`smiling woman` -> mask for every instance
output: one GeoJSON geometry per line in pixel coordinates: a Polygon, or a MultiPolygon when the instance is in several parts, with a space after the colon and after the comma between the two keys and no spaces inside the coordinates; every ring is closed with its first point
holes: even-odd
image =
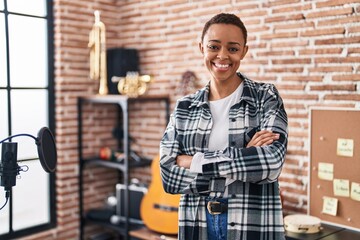
{"type": "Polygon", "coordinates": [[[162,181],[165,191],[174,194],[181,194],[179,209],[179,240],[189,239],[196,240],[200,239],[217,240],[235,239],[252,240],[285,240],[278,180],[285,157],[287,145],[287,117],[282,100],[274,85],[254,82],[238,71],[240,64],[249,49],[246,44],[247,32],[245,26],[236,15],[223,13],[215,16],[205,24],[199,48],[203,56],[204,63],[210,75],[209,83],[195,94],[187,95],[178,101],[160,144],[160,161],[162,181]]]}
{"type": "MultiPolygon", "coordinates": [[[[42,0],[14,0],[8,1],[0,0],[0,108],[3,116],[0,120],[0,138],[21,133],[27,133],[35,135],[42,126],[49,126],[54,132],[54,95],[52,69],[53,61],[52,47],[48,47],[52,40],[51,32],[52,12],[52,1],[42,0]]],[[[54,175],[45,173],[42,169],[33,141],[26,138],[18,138],[18,159],[19,166],[29,166],[29,171],[21,174],[21,178],[16,182],[16,186],[12,187],[11,202],[5,208],[0,211],[0,238],[11,239],[26,235],[46,229],[54,225],[55,219],[54,175]]],[[[5,194],[0,188],[0,205],[5,199],[5,194]]]]}

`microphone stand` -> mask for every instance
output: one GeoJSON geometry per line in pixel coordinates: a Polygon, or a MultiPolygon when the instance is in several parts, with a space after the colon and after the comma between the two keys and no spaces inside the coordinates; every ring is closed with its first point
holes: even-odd
{"type": "Polygon", "coordinates": [[[44,170],[49,173],[53,173],[56,168],[57,159],[56,146],[55,142],[54,137],[51,132],[47,127],[44,127],[39,130],[37,138],[32,135],[24,133],[11,136],[4,139],[0,141],[0,144],[2,144],[2,151],[0,165],[0,186],[4,187],[6,192],[5,196],[6,200],[5,204],[0,208],[0,210],[5,207],[11,194],[12,187],[16,185],[16,176],[20,174],[20,170],[25,172],[29,169],[27,165],[19,167],[17,163],[17,142],[4,142],[16,137],[23,136],[30,137],[34,139],[37,146],[38,153],[40,162],[44,170]]]}

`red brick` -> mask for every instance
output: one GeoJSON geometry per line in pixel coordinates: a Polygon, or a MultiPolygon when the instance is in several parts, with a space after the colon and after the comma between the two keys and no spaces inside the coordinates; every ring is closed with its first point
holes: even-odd
{"type": "Polygon", "coordinates": [[[349,27],[348,30],[349,34],[358,33],[360,32],[360,26],[355,26],[353,27],[349,27]]]}
{"type": "Polygon", "coordinates": [[[254,19],[248,18],[250,19],[242,19],[245,25],[251,27],[253,25],[259,25],[261,22],[261,20],[256,18],[254,19]]]}
{"type": "MultiPolygon", "coordinates": [[[[288,123],[290,128],[301,128],[302,127],[301,123],[292,121],[288,123]]],[[[286,105],[286,109],[292,109],[288,107],[290,106],[288,105],[286,105]]]]}
{"type": "Polygon", "coordinates": [[[272,63],[276,65],[280,64],[280,65],[297,64],[307,64],[311,63],[311,59],[307,58],[308,59],[292,58],[290,59],[276,59],[272,60],[272,63]]]}
{"type": "Polygon", "coordinates": [[[237,0],[233,1],[232,5],[227,7],[229,12],[230,11],[234,9],[232,8],[236,7],[238,10],[239,8],[239,14],[236,14],[240,17],[242,16],[241,13],[245,11],[251,10],[259,8],[261,8],[260,4],[253,1],[252,2],[236,1],[237,0]]]}
{"type": "MultiPolygon", "coordinates": [[[[271,43],[271,47],[276,48],[284,49],[286,47],[301,47],[308,46],[309,42],[306,40],[294,40],[296,39],[289,41],[273,42],[271,43]]],[[[275,40],[274,38],[273,40],[275,40]]]]}
{"type": "Polygon", "coordinates": [[[319,27],[326,26],[333,26],[331,27],[339,26],[343,26],[344,24],[351,23],[356,23],[360,21],[360,16],[358,15],[354,15],[356,16],[344,16],[338,17],[334,19],[319,20],[318,25],[319,27]]]}
{"type": "Polygon", "coordinates": [[[331,16],[345,15],[352,14],[354,11],[355,10],[351,7],[347,7],[345,8],[334,9],[323,11],[312,12],[310,13],[305,15],[306,19],[317,18],[319,18],[331,16]]]}
{"type": "MultiPolygon", "coordinates": [[[[304,110],[305,108],[304,104],[296,103],[286,103],[286,109],[293,109],[304,110]]],[[[293,122],[291,118],[289,122],[291,123],[293,122]]]]}
{"type": "Polygon", "coordinates": [[[310,90],[319,91],[350,91],[348,92],[356,91],[356,85],[354,84],[348,84],[342,85],[344,84],[339,85],[331,84],[327,84],[325,85],[316,85],[310,86],[310,90]]]}
{"type": "Polygon", "coordinates": [[[315,59],[315,63],[356,63],[360,62],[360,57],[329,57],[325,58],[323,57],[321,58],[317,58],[315,59]]]}
{"type": "Polygon", "coordinates": [[[310,68],[308,69],[310,73],[317,72],[348,72],[348,73],[353,71],[353,67],[349,66],[330,66],[328,67],[318,67],[310,68]]]}
{"type": "Polygon", "coordinates": [[[184,4],[184,1],[182,0],[167,0],[169,1],[165,1],[161,4],[165,7],[171,7],[171,6],[184,4]]]}
{"type": "Polygon", "coordinates": [[[255,54],[258,56],[267,56],[265,57],[274,56],[290,56],[288,55],[293,56],[295,54],[294,51],[284,51],[278,50],[280,51],[274,51],[258,52],[255,54]]]}
{"type": "Polygon", "coordinates": [[[311,4],[306,4],[304,5],[298,5],[296,6],[294,5],[273,9],[272,13],[274,14],[278,13],[291,12],[302,12],[308,10],[312,8],[311,4]]]}
{"type": "Polygon", "coordinates": [[[319,40],[315,40],[315,45],[323,45],[340,44],[344,44],[359,43],[360,41],[360,37],[354,36],[356,37],[346,37],[325,39],[319,40]]]}
{"type": "Polygon", "coordinates": [[[345,33],[345,29],[343,27],[339,28],[341,27],[337,28],[333,28],[323,29],[317,29],[309,30],[300,33],[300,36],[304,37],[317,36],[328,35],[339,34],[343,34],[345,33]]]}
{"type": "Polygon", "coordinates": [[[360,74],[351,74],[349,75],[336,75],[331,78],[335,81],[360,81],[360,74]]]}
{"type": "Polygon", "coordinates": [[[360,95],[358,94],[328,94],[324,96],[324,100],[336,100],[353,101],[360,101],[360,95]]]}
{"type": "Polygon", "coordinates": [[[256,16],[258,17],[265,16],[269,13],[268,12],[266,9],[262,10],[251,11],[247,10],[248,11],[243,11],[243,8],[242,11],[237,15],[241,18],[251,17],[256,16]]]}
{"type": "Polygon", "coordinates": [[[277,77],[271,76],[251,76],[251,79],[254,79],[255,81],[268,82],[275,82],[276,78],[277,77]]]}
{"type": "Polygon", "coordinates": [[[295,20],[303,20],[305,18],[303,14],[301,13],[299,14],[290,15],[286,15],[271,17],[266,17],[265,19],[265,23],[282,22],[290,21],[295,20]]]}
{"type": "Polygon", "coordinates": [[[270,27],[268,26],[249,26],[251,27],[247,27],[248,32],[251,34],[251,33],[255,33],[266,32],[270,30],[270,27]]]}
{"type": "Polygon", "coordinates": [[[266,40],[276,39],[285,38],[293,38],[298,36],[297,32],[286,32],[282,33],[266,34],[260,36],[261,39],[266,40]]]}
{"type": "Polygon", "coordinates": [[[283,94],[282,97],[284,99],[292,99],[305,100],[303,101],[308,100],[318,100],[319,98],[320,97],[316,94],[290,94],[292,95],[288,94],[283,94]]]}
{"type": "Polygon", "coordinates": [[[268,1],[263,4],[263,5],[264,8],[268,8],[282,5],[290,5],[295,3],[299,3],[301,1],[299,0],[276,0],[272,1],[268,1]]]}
{"type": "Polygon", "coordinates": [[[284,73],[288,72],[295,73],[300,73],[304,71],[304,68],[302,67],[272,67],[270,68],[271,67],[265,69],[266,74],[267,73],[284,73]]]}
{"type": "Polygon", "coordinates": [[[278,22],[280,23],[276,23],[272,24],[274,25],[275,32],[278,32],[279,30],[290,29],[298,30],[299,29],[303,29],[301,30],[312,28],[310,29],[314,28],[315,25],[314,22],[297,22],[293,23],[283,22],[278,22]]]}
{"type": "Polygon", "coordinates": [[[253,49],[261,49],[266,48],[266,44],[265,42],[259,43],[249,42],[248,45],[250,49],[250,51],[253,49]]]}
{"type": "Polygon", "coordinates": [[[281,92],[281,90],[291,90],[289,91],[294,90],[305,90],[305,85],[303,84],[276,84],[278,90],[281,92]]]}
{"type": "Polygon", "coordinates": [[[286,76],[282,77],[283,81],[288,81],[305,82],[319,82],[323,80],[323,76],[286,76]]]}
{"type": "Polygon", "coordinates": [[[329,1],[321,2],[316,3],[316,8],[328,7],[337,6],[341,6],[341,5],[353,3],[360,2],[360,0],[327,0],[329,1]]]}
{"type": "Polygon", "coordinates": [[[355,103],[353,104],[349,103],[351,104],[341,103],[328,103],[326,104],[309,104],[309,107],[315,107],[336,108],[355,108],[355,103]]]}
{"type": "Polygon", "coordinates": [[[315,49],[305,49],[299,50],[299,54],[302,55],[318,55],[335,54],[339,54],[344,50],[340,48],[320,48],[322,49],[317,48],[315,49]]]}

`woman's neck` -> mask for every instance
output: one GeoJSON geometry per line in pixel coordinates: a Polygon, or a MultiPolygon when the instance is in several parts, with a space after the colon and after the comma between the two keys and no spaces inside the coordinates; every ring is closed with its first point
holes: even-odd
{"type": "Polygon", "coordinates": [[[233,93],[238,87],[241,84],[242,80],[240,77],[237,77],[237,78],[230,81],[221,81],[211,80],[210,84],[209,101],[213,101],[225,98],[226,97],[233,93]]]}

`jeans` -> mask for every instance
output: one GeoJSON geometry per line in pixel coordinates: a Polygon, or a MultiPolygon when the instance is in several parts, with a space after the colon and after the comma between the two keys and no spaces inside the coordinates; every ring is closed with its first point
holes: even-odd
{"type": "MultiPolygon", "coordinates": [[[[207,226],[208,240],[226,240],[227,238],[227,219],[228,215],[227,211],[223,213],[215,215],[210,214],[207,209],[206,212],[207,226]]],[[[227,199],[216,199],[216,201],[224,203],[228,204],[227,203],[227,199]]],[[[210,199],[206,199],[206,205],[210,199]]]]}

